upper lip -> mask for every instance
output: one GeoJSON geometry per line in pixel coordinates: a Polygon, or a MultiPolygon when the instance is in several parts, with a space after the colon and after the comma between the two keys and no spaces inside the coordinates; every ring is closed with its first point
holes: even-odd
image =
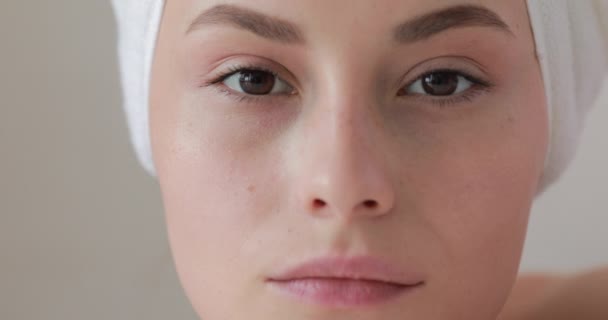
{"type": "Polygon", "coordinates": [[[267,280],[274,281],[285,281],[309,278],[338,278],[359,280],[378,281],[401,285],[413,285],[420,284],[424,279],[422,274],[413,270],[391,264],[385,260],[376,257],[364,255],[350,257],[336,256],[328,256],[316,258],[286,269],[272,276],[267,280]]]}

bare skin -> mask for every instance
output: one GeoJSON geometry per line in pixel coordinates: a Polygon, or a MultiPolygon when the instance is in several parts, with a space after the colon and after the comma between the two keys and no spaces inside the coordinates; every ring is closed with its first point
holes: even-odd
{"type": "Polygon", "coordinates": [[[513,288],[511,295],[497,320],[599,320],[608,319],[608,271],[608,267],[601,267],[570,274],[548,273],[532,273],[519,276],[513,288]]]}
{"type": "Polygon", "coordinates": [[[178,273],[191,303],[202,319],[357,319],[494,320],[508,302],[499,320],[544,319],[545,310],[558,310],[570,289],[589,281],[563,281],[547,276],[524,276],[515,284],[529,216],[548,147],[548,119],[544,90],[524,1],[501,0],[473,1],[456,0],[302,1],[244,0],[229,3],[245,9],[297,26],[298,32],[267,28],[244,30],[244,24],[217,22],[227,17],[217,14],[200,25],[191,26],[199,14],[227,1],[167,0],[152,71],[150,116],[153,153],[165,207],[169,237],[178,273]],[[347,308],[336,308],[306,303],[268,289],[267,279],[279,269],[310,258],[329,254],[348,256],[364,254],[387,260],[393,265],[423,274],[424,287],[416,293],[380,304],[347,308]],[[410,30],[398,45],[393,37],[395,26],[461,4],[489,9],[505,24],[456,26],[425,37],[410,30]],[[271,71],[263,77],[258,73],[258,87],[269,84],[270,94],[244,93],[243,67],[271,71]],[[429,72],[452,71],[441,83],[452,83],[457,90],[437,96],[442,86],[430,88],[429,72]],[[265,37],[270,30],[282,30],[273,41],[265,37]]]}

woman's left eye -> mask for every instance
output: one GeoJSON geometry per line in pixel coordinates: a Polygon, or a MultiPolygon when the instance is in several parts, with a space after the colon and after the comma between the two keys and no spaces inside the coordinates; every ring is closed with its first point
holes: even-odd
{"type": "Polygon", "coordinates": [[[475,83],[460,73],[453,71],[433,71],[435,72],[428,73],[419,78],[413,83],[408,86],[405,90],[407,94],[416,94],[432,96],[449,96],[461,93],[472,87],[475,83]]]}
{"type": "Polygon", "coordinates": [[[285,94],[289,94],[294,90],[291,86],[274,74],[270,72],[262,70],[246,69],[241,69],[225,77],[222,82],[228,87],[235,91],[246,94],[251,95],[285,94]]]}

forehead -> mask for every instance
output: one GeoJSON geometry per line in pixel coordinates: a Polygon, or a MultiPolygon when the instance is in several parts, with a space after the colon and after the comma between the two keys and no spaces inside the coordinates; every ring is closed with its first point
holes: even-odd
{"type": "Polygon", "coordinates": [[[246,9],[292,24],[300,30],[304,38],[318,38],[324,36],[331,36],[335,40],[340,38],[345,39],[352,36],[355,30],[359,38],[370,37],[376,37],[387,34],[396,27],[406,21],[448,8],[460,6],[472,6],[485,9],[494,14],[517,34],[530,31],[525,0],[478,0],[474,1],[456,0],[429,1],[425,0],[334,0],[330,1],[318,0],[295,0],[289,1],[289,5],[285,5],[285,1],[275,0],[235,0],[231,1],[213,0],[198,1],[194,0],[167,0],[166,9],[175,19],[171,21],[179,30],[188,30],[201,14],[215,7],[228,5],[246,9]]]}

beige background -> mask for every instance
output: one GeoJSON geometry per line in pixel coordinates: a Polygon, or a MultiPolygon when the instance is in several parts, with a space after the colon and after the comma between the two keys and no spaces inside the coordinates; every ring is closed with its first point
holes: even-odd
{"type": "MultiPolygon", "coordinates": [[[[115,51],[113,18],[108,1],[55,0],[51,1],[1,0],[0,8],[0,319],[196,319],[177,282],[167,243],[158,186],[138,165],[130,147],[121,106],[115,51]]],[[[608,95],[604,95],[604,106],[591,112],[580,150],[574,164],[558,185],[553,187],[535,204],[522,264],[522,270],[545,270],[574,271],[608,263],[608,193],[606,189],[608,154],[608,95]]]]}

